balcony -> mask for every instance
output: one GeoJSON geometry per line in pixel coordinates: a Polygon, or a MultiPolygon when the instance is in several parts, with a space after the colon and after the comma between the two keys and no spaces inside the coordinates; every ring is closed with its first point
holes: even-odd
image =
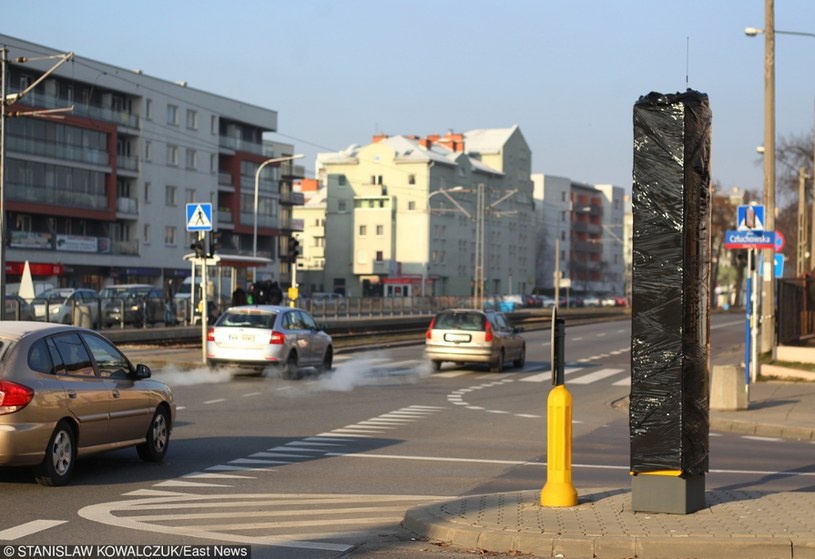
{"type": "Polygon", "coordinates": [[[138,219],[138,200],[134,198],[119,197],[116,202],[117,213],[119,217],[130,217],[133,219],[138,219]]]}
{"type": "Polygon", "coordinates": [[[48,143],[40,140],[10,135],[6,139],[9,152],[24,154],[82,163],[109,168],[110,162],[108,153],[104,151],[72,145],[48,143]]]}
{"type": "Polygon", "coordinates": [[[102,107],[91,105],[86,105],[76,101],[71,101],[40,93],[32,92],[21,99],[19,103],[27,106],[51,109],[52,108],[63,108],[73,105],[73,110],[70,114],[73,116],[81,116],[95,120],[99,120],[115,124],[134,129],[138,129],[140,123],[139,116],[128,112],[102,107]]]}
{"type": "Polygon", "coordinates": [[[10,183],[7,187],[5,195],[7,200],[30,203],[54,205],[64,207],[97,210],[108,210],[108,200],[106,194],[83,193],[49,187],[28,184],[10,183]]]}
{"type": "Polygon", "coordinates": [[[139,167],[138,157],[118,155],[117,158],[117,170],[132,173],[137,175],[139,167]]]}
{"type": "Polygon", "coordinates": [[[217,221],[219,228],[225,226],[230,227],[234,227],[233,217],[232,210],[222,208],[217,210],[217,221]]]}
{"type": "Polygon", "coordinates": [[[230,151],[241,151],[255,154],[262,155],[263,151],[263,145],[260,143],[252,142],[233,137],[223,136],[219,136],[219,145],[220,147],[230,151]]]}
{"type": "Polygon", "coordinates": [[[280,203],[287,205],[299,205],[301,206],[305,204],[304,196],[302,192],[280,192],[280,203]]]}
{"type": "Polygon", "coordinates": [[[280,230],[288,232],[302,232],[304,229],[304,219],[280,219],[280,230]]]}

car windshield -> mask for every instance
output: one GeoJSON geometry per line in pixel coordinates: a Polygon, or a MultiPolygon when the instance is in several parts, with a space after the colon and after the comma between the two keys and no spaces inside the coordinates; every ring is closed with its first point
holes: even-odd
{"type": "Polygon", "coordinates": [[[46,291],[41,294],[34,300],[39,302],[43,302],[47,301],[52,303],[57,302],[62,302],[66,300],[71,294],[58,291],[46,291]]]}
{"type": "Polygon", "coordinates": [[[482,331],[485,327],[485,316],[479,313],[469,312],[461,312],[459,313],[442,313],[437,318],[434,327],[438,329],[451,330],[457,329],[461,330],[482,331]]]}
{"type": "Polygon", "coordinates": [[[227,311],[217,320],[215,327],[246,327],[253,328],[272,329],[278,313],[239,312],[227,311]]]}

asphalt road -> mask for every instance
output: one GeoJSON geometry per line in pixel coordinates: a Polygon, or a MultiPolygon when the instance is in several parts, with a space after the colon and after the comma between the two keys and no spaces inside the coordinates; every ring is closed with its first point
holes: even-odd
{"type": "MultiPolygon", "coordinates": [[[[46,488],[36,485],[27,470],[1,469],[0,482],[4,503],[0,524],[0,541],[13,544],[132,543],[238,543],[252,545],[253,557],[293,558],[386,557],[409,559],[438,555],[454,558],[472,554],[413,540],[399,525],[407,507],[462,495],[542,487],[546,480],[546,402],[550,386],[548,331],[527,332],[527,362],[523,369],[490,374],[487,369],[446,366],[435,374],[423,358],[421,345],[338,354],[334,372],[293,382],[272,377],[237,377],[200,368],[185,369],[169,365],[154,370],[154,377],[172,385],[180,411],[167,459],[163,464],[142,464],[131,448],[81,460],[70,487],[46,488]]],[[[573,475],[576,488],[629,486],[628,415],[623,403],[630,384],[630,322],[615,322],[566,328],[567,384],[573,398],[573,475]]],[[[813,490],[813,476],[777,475],[779,471],[811,471],[811,444],[712,433],[710,487],[780,491],[813,490]]],[[[744,323],[738,315],[718,315],[713,318],[712,362],[737,362],[744,323]]]]}

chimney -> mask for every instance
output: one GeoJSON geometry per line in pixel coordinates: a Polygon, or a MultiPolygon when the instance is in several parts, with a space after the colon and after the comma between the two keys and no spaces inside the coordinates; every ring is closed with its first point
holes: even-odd
{"type": "Polygon", "coordinates": [[[374,134],[372,138],[372,143],[378,143],[388,138],[388,134],[374,134]]]}
{"type": "Polygon", "coordinates": [[[448,132],[438,143],[451,150],[455,152],[464,152],[464,138],[462,133],[458,133],[448,132]]]}

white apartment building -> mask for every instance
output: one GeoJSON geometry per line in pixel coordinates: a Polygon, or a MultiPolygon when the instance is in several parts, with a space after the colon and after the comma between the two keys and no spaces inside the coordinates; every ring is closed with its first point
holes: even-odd
{"type": "Polygon", "coordinates": [[[483,273],[485,294],[529,293],[535,282],[535,226],[530,150],[518,126],[504,129],[491,129],[422,137],[377,135],[368,146],[352,146],[342,152],[319,154],[317,164],[320,179],[326,186],[325,250],[324,290],[352,296],[472,295],[476,273],[476,232],[483,229],[483,273]]]}
{"type": "MultiPolygon", "coordinates": [[[[212,227],[220,233],[219,253],[227,262],[231,256],[245,278],[247,261],[256,256],[264,259],[259,274],[286,282],[290,264],[281,257],[281,243],[299,229],[291,208],[302,201],[291,189],[291,165],[284,171],[267,167],[256,184],[254,171],[268,158],[292,154],[291,146],[279,145],[274,153],[264,146],[263,134],[277,130],[277,112],[199,90],[183,82],[174,82],[147,76],[139,69],[127,69],[76,56],[7,108],[7,113],[18,117],[5,119],[6,159],[5,189],[7,282],[14,282],[27,259],[36,280],[48,280],[60,286],[88,286],[98,288],[111,283],[147,282],[166,287],[190,274],[190,263],[184,260],[196,235],[187,232],[186,203],[212,203],[212,227]],[[64,108],[59,119],[24,116],[27,111],[64,108]]],[[[13,37],[0,35],[0,41],[8,50],[7,94],[23,92],[53,66],[55,61],[41,58],[61,52],[13,37]]]]}

